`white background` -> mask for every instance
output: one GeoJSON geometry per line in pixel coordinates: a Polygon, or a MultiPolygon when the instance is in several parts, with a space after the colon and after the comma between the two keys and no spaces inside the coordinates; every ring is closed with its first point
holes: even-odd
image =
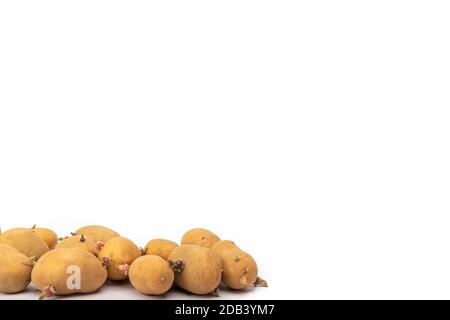
{"type": "MultiPolygon", "coordinates": [[[[60,236],[86,224],[106,224],[141,245],[158,236],[178,241],[185,230],[199,226],[207,227],[226,239],[232,239],[257,259],[262,274],[271,286],[243,293],[223,292],[223,297],[232,299],[261,298],[286,299],[450,298],[450,168],[450,5],[448,1],[88,1],[57,1],[1,1],[0,6],[0,220],[3,229],[36,224],[57,230],[60,236]]],[[[114,285],[86,298],[146,299],[125,285],[114,285]]],[[[36,298],[36,291],[16,295],[0,295],[0,299],[36,298]]],[[[176,291],[165,298],[194,298],[176,291]]]]}

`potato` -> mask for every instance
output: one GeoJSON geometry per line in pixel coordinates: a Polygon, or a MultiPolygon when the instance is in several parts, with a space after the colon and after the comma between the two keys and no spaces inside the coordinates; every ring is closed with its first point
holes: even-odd
{"type": "Polygon", "coordinates": [[[221,270],[222,268],[220,259],[215,252],[208,248],[194,245],[181,245],[173,250],[169,256],[169,263],[175,271],[175,284],[189,292],[200,295],[210,294],[214,294],[220,283],[221,279],[221,270]]]}
{"type": "Polygon", "coordinates": [[[150,295],[160,295],[165,293],[172,287],[174,280],[174,273],[167,261],[160,257],[155,255],[146,255],[136,259],[130,266],[129,275],[130,282],[134,288],[143,294],[150,295]]]}
{"type": "Polygon", "coordinates": [[[213,245],[219,241],[220,241],[220,238],[209,230],[201,228],[197,228],[187,231],[183,236],[181,242],[182,245],[186,244],[202,246],[203,247],[212,248],[213,245]]]}
{"type": "Polygon", "coordinates": [[[34,261],[18,250],[6,244],[0,244],[0,292],[7,293],[15,293],[22,292],[28,285],[31,279],[31,274],[34,263],[34,261]]]}
{"type": "Polygon", "coordinates": [[[254,285],[261,285],[261,279],[258,279],[258,268],[254,259],[247,253],[241,250],[234,242],[227,240],[219,241],[214,245],[212,250],[217,253],[221,261],[223,270],[222,275],[222,281],[229,287],[233,289],[244,289],[254,285]]]}
{"type": "Polygon", "coordinates": [[[38,259],[44,254],[50,250],[44,240],[39,236],[31,229],[21,228],[13,228],[1,234],[0,239],[0,243],[6,244],[11,246],[15,248],[23,253],[29,257],[35,257],[38,259]]]}
{"type": "Polygon", "coordinates": [[[58,242],[58,238],[57,234],[53,231],[49,229],[45,228],[38,228],[35,224],[32,228],[32,229],[36,234],[42,238],[47,245],[49,249],[49,250],[53,250],[58,242]]]}
{"type": "Polygon", "coordinates": [[[108,278],[111,280],[122,280],[127,279],[128,275],[129,267],[135,259],[141,256],[141,252],[140,248],[135,245],[132,241],[126,238],[122,237],[117,237],[112,239],[105,243],[104,247],[100,251],[98,257],[102,264],[107,268],[108,274],[108,278]]]}
{"type": "Polygon", "coordinates": [[[85,250],[78,248],[66,248],[50,251],[41,257],[34,266],[31,276],[33,284],[39,289],[42,290],[41,299],[57,295],[68,295],[78,293],[89,293],[97,291],[105,282],[107,278],[107,272],[95,256],[85,250]]]}
{"type": "Polygon", "coordinates": [[[117,237],[121,237],[118,233],[113,230],[103,226],[93,225],[89,225],[91,226],[86,226],[79,229],[72,234],[75,235],[83,235],[87,238],[92,239],[100,243],[97,245],[99,248],[111,239],[117,237]]]}
{"type": "Polygon", "coordinates": [[[144,254],[147,255],[155,255],[159,256],[165,260],[167,260],[169,255],[174,248],[178,247],[178,244],[172,241],[163,239],[154,239],[149,241],[146,245],[144,249],[144,254]]]}
{"type": "Polygon", "coordinates": [[[98,248],[97,247],[97,242],[92,239],[88,239],[83,236],[85,235],[80,235],[82,236],[76,236],[68,237],[64,239],[56,245],[55,249],[70,248],[78,248],[83,249],[95,255],[96,256],[98,256],[99,252],[98,248]]]}

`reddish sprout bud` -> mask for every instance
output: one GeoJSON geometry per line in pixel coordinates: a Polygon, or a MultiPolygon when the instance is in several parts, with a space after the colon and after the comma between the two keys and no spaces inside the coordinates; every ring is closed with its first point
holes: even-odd
{"type": "Polygon", "coordinates": [[[39,298],[41,300],[45,299],[46,298],[53,297],[55,294],[56,293],[55,290],[53,286],[45,286],[42,290],[41,294],[39,298]]]}
{"type": "Polygon", "coordinates": [[[103,267],[108,267],[111,263],[111,258],[109,257],[103,257],[101,260],[101,265],[102,263],[103,267]]]}
{"type": "Polygon", "coordinates": [[[104,242],[100,241],[99,240],[96,244],[96,249],[99,251],[103,248],[104,244],[104,242]]]}

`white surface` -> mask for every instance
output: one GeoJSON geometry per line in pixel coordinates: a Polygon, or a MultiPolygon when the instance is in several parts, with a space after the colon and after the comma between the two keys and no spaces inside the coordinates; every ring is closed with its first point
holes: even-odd
{"type": "MultiPolygon", "coordinates": [[[[450,4],[446,1],[257,1],[172,1],[168,2],[126,1],[18,1],[0,2],[0,211],[2,228],[37,225],[53,228],[63,235],[84,224],[106,224],[142,245],[151,238],[162,237],[178,240],[186,229],[202,225],[233,241],[254,255],[271,288],[254,290],[244,294],[224,293],[225,298],[450,298],[449,211],[450,165],[450,76],[450,4]]],[[[140,298],[132,289],[110,287],[86,298],[140,298]]],[[[36,293],[24,293],[13,298],[34,298],[36,293]]]]}
{"type": "MultiPolygon", "coordinates": [[[[117,282],[108,281],[99,291],[91,294],[80,294],[68,296],[62,296],[50,298],[48,299],[57,300],[131,300],[216,300],[220,300],[224,299],[231,300],[262,299],[277,299],[270,294],[269,290],[263,290],[260,288],[253,288],[242,291],[233,291],[224,287],[219,292],[219,297],[211,296],[199,296],[191,294],[177,288],[174,288],[167,293],[161,296],[147,296],[141,294],[132,287],[129,281],[117,282]]],[[[19,299],[24,300],[37,300],[41,292],[31,285],[24,292],[19,294],[4,294],[0,293],[0,299],[9,300],[15,300],[19,299]]]]}

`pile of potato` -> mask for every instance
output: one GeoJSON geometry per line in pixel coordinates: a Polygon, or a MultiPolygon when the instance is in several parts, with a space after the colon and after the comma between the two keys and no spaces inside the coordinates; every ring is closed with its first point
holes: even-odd
{"type": "Polygon", "coordinates": [[[232,241],[222,240],[209,230],[198,228],[187,231],[181,239],[181,245],[169,240],[161,239],[150,240],[144,248],[140,248],[130,240],[104,226],[86,226],[79,229],[68,237],[60,238],[51,229],[33,227],[29,228],[14,228],[0,234],[0,292],[9,293],[23,292],[30,282],[41,291],[40,299],[54,296],[94,292],[104,285],[107,279],[115,281],[129,279],[133,287],[144,295],[160,295],[166,293],[175,285],[191,293],[201,295],[217,295],[219,286],[222,282],[230,288],[238,290],[254,286],[266,287],[267,283],[258,276],[258,268],[254,259],[247,253],[243,251],[232,241]],[[79,278],[71,277],[78,272],[79,278]]]}

